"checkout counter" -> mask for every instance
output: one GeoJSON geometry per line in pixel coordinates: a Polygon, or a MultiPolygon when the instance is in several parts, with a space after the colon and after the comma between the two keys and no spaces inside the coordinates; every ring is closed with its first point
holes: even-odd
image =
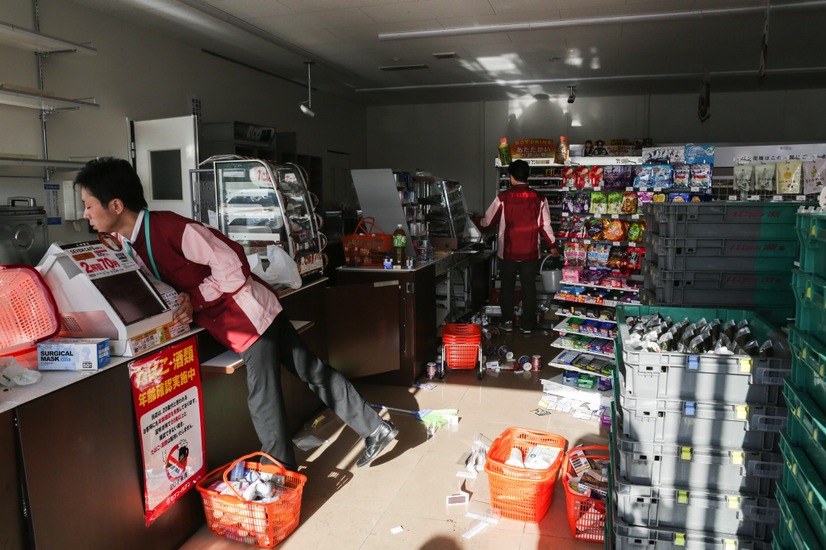
{"type": "MultiPolygon", "coordinates": [[[[105,367],[93,372],[65,371],[44,372],[40,382],[0,392],[0,506],[0,548],[115,548],[133,550],[178,548],[205,523],[200,495],[195,489],[189,491],[150,526],[145,526],[142,461],[127,363],[162,348],[154,348],[130,357],[114,357],[105,367]]],[[[197,339],[202,382],[207,472],[261,447],[248,416],[245,370],[237,363],[231,370],[217,358],[226,350],[202,329],[196,328],[164,343],[162,347],[194,335],[197,339]]],[[[280,296],[285,313],[293,320],[309,347],[320,356],[326,358],[325,321],[322,315],[326,278],[318,278],[295,290],[284,291],[280,296]]],[[[284,394],[291,430],[296,431],[323,404],[304,383],[289,375],[283,376],[284,394]]]]}

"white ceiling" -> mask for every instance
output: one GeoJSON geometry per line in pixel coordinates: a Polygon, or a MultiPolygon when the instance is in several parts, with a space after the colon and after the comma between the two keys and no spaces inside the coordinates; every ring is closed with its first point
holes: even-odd
{"type": "Polygon", "coordinates": [[[703,78],[709,78],[711,91],[806,88],[826,88],[826,0],[74,0],[83,5],[178,38],[207,51],[307,86],[306,61],[312,61],[312,88],[373,104],[500,99],[543,94],[562,97],[573,84],[579,97],[647,93],[696,93],[703,78]],[[769,5],[767,74],[758,88],[759,52],[769,5]],[[382,71],[379,67],[426,64],[426,70],[382,71]],[[405,37],[403,32],[436,31],[435,36],[405,37]],[[433,54],[455,52],[456,58],[437,59],[433,54]],[[379,37],[401,33],[393,39],[379,37]]]}

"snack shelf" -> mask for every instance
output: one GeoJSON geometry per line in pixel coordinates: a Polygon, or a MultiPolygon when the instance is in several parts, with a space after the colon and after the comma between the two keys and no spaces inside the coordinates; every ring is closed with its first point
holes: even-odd
{"type": "Polygon", "coordinates": [[[578,298],[571,299],[563,295],[555,294],[553,299],[573,303],[577,303],[591,305],[596,305],[608,307],[615,307],[619,305],[641,305],[641,302],[637,301],[627,301],[605,300],[601,298],[589,297],[582,295],[578,298]]]}
{"type": "MultiPolygon", "coordinates": [[[[613,353],[607,353],[582,349],[570,346],[559,342],[563,339],[559,338],[550,344],[553,347],[565,350],[569,350],[590,355],[612,359],[616,359],[613,353]]],[[[609,340],[608,338],[604,338],[591,335],[589,334],[573,333],[579,335],[592,337],[596,339],[609,340]]]]}
{"type": "MultiPolygon", "coordinates": [[[[590,332],[584,332],[580,331],[572,330],[568,327],[568,320],[563,320],[554,327],[553,326],[553,331],[561,333],[597,337],[597,338],[610,339],[614,337],[607,337],[599,335],[596,335],[590,332]]],[[[601,322],[609,322],[615,324],[615,321],[606,321],[594,319],[589,319],[581,317],[576,317],[585,320],[591,320],[601,322]]],[[[610,356],[613,358],[614,356],[610,356]]]]}
{"type": "Polygon", "coordinates": [[[611,241],[569,237],[554,237],[558,240],[586,244],[605,244],[613,246],[630,246],[644,248],[642,241],[611,241]]]}
{"type": "Polygon", "coordinates": [[[664,187],[658,186],[654,187],[644,186],[636,187],[627,186],[623,188],[589,187],[578,187],[574,185],[563,185],[561,189],[565,190],[588,191],[601,192],[605,191],[610,192],[648,192],[648,191],[657,193],[661,192],[678,193],[682,192],[711,194],[711,189],[696,186],[690,187],[664,187]]]}
{"type": "MultiPolygon", "coordinates": [[[[595,376],[606,379],[612,379],[612,374],[604,374],[597,371],[593,371],[565,363],[557,362],[556,359],[560,356],[557,356],[546,364],[546,365],[564,370],[577,372],[583,374],[595,376]]],[[[611,364],[611,369],[615,368],[615,365],[611,364]]],[[[588,352],[582,352],[580,353],[588,354],[588,352]]],[[[578,349],[573,351],[579,351],[578,349]]]]}
{"type": "Polygon", "coordinates": [[[624,213],[617,214],[617,213],[594,214],[588,213],[577,213],[563,212],[561,217],[574,217],[586,219],[594,218],[599,219],[610,219],[635,220],[643,219],[643,214],[639,213],[630,214],[624,213]]]}
{"type": "Polygon", "coordinates": [[[582,287],[599,289],[612,290],[632,292],[639,293],[640,289],[631,287],[615,287],[611,286],[599,285],[587,283],[580,283],[567,281],[563,280],[562,285],[578,286],[582,287]]]}
{"type": "Polygon", "coordinates": [[[583,319],[588,320],[593,320],[602,322],[606,322],[616,324],[616,320],[610,319],[605,319],[589,317],[576,314],[569,311],[561,310],[559,309],[554,312],[556,316],[565,317],[574,317],[583,319]]]}

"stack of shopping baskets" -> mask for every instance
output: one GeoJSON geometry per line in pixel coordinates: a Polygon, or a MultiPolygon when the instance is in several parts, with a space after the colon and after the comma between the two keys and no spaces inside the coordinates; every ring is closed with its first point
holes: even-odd
{"type": "Polygon", "coordinates": [[[613,455],[609,537],[615,549],[739,548],[767,550],[780,513],[773,493],[784,468],[777,446],[787,413],[782,400],[783,381],[791,373],[791,352],[785,338],[770,324],[751,311],[739,310],[638,306],[624,306],[618,309],[617,364],[611,446],[613,455]]]}
{"type": "Polygon", "coordinates": [[[781,450],[785,463],[782,482],[777,489],[776,497],[781,510],[781,520],[774,532],[776,547],[782,549],[798,549],[821,548],[826,540],[826,405],[826,213],[802,213],[797,215],[797,230],[801,245],[800,268],[793,273],[796,308],[795,325],[790,328],[789,340],[793,353],[791,380],[787,380],[784,392],[789,413],[787,429],[781,434],[781,450]]]}
{"type": "Polygon", "coordinates": [[[482,327],[478,324],[445,324],[443,328],[442,343],[442,355],[444,363],[449,369],[477,369],[477,378],[481,379],[484,374],[484,364],[482,350],[482,327]]]}

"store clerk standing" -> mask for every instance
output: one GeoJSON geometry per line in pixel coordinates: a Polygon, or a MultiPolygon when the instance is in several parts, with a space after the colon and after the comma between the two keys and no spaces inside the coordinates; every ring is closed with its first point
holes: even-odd
{"type": "Polygon", "coordinates": [[[357,463],[358,468],[367,465],[396,437],[398,430],[392,423],[382,420],[344,376],[310,352],[285,314],[274,290],[251,272],[243,248],[215,229],[172,212],[148,210],[140,179],[130,163],[123,159],[102,158],[89,161],[75,178],[85,205],[84,216],[97,231],[116,234],[145,271],[172,286],[179,294],[175,320],[188,323],[194,321],[227,347],[241,354],[246,366],[249,408],[253,424],[264,451],[293,471],[297,466],[282,393],[280,364],[304,381],[344,422],[365,439],[365,448],[357,463]]]}
{"type": "Polygon", "coordinates": [[[530,167],[524,160],[515,160],[508,167],[511,184],[510,188],[499,193],[489,206],[481,223],[482,228],[499,224],[497,254],[499,258],[501,322],[499,327],[506,332],[513,331],[516,277],[518,272],[522,289],[522,302],[521,331],[529,335],[535,326],[537,318],[536,278],[540,267],[539,235],[550,245],[553,255],[558,255],[558,250],[553,246],[555,241],[551,225],[548,201],[527,185],[530,167]]]}

